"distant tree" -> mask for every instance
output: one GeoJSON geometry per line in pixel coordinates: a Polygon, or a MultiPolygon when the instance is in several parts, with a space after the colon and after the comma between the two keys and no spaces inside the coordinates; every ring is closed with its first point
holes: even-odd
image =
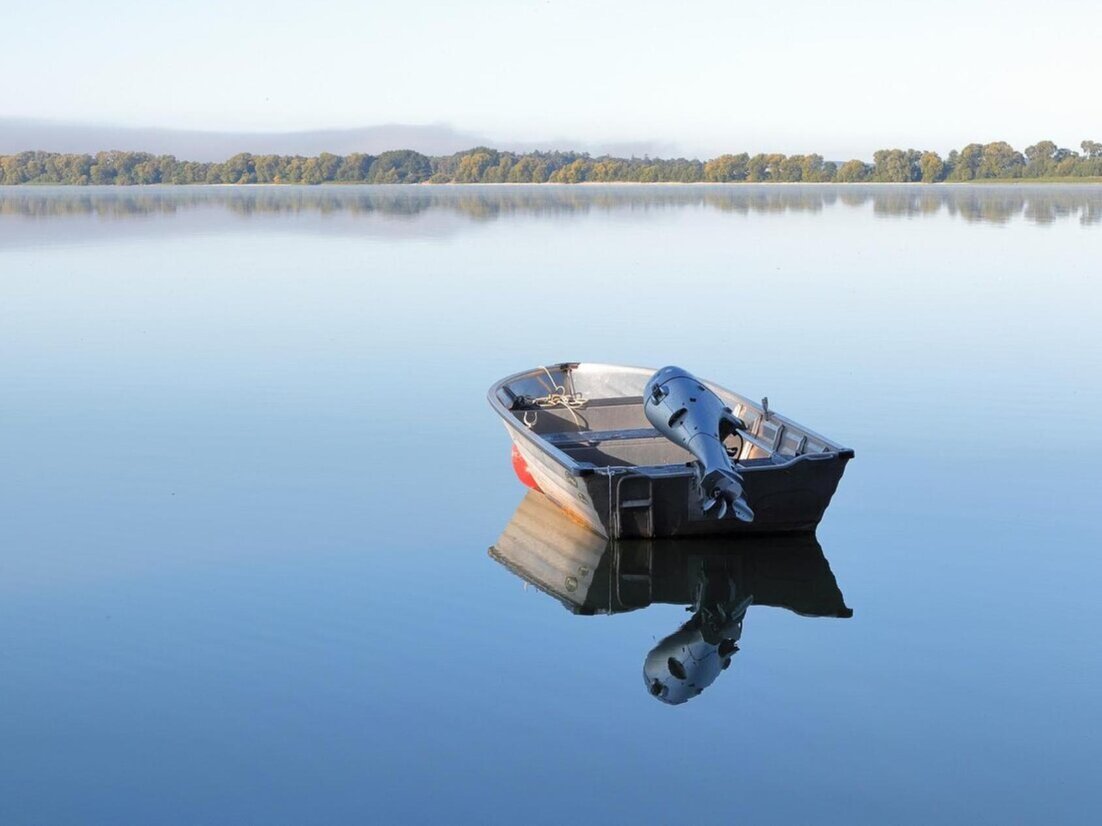
{"type": "Polygon", "coordinates": [[[219,177],[226,183],[242,184],[257,183],[257,178],[253,156],[248,153],[239,153],[220,165],[219,177]]]}
{"type": "Polygon", "coordinates": [[[98,153],[89,170],[89,177],[90,183],[97,185],[110,185],[115,183],[116,171],[108,162],[101,160],[100,156],[104,153],[98,153]]]}
{"type": "Polygon", "coordinates": [[[1022,172],[1025,167],[1025,160],[1022,155],[1005,142],[994,142],[984,145],[982,152],[980,162],[976,172],[976,178],[1000,178],[1004,179],[1021,177],[1022,172]]]}
{"type": "Polygon", "coordinates": [[[161,163],[159,159],[153,158],[149,158],[137,162],[132,168],[131,173],[134,184],[144,185],[148,185],[161,183],[161,163]]]}
{"type": "Polygon", "coordinates": [[[483,182],[487,170],[498,163],[498,152],[487,148],[481,147],[472,150],[461,158],[453,178],[456,183],[474,183],[483,182]]]}
{"type": "Polygon", "coordinates": [[[868,180],[870,173],[870,167],[862,161],[854,159],[844,163],[839,167],[835,176],[835,181],[846,183],[862,182],[868,180]]]}
{"type": "Polygon", "coordinates": [[[613,158],[604,158],[595,162],[590,172],[590,180],[598,182],[612,182],[625,180],[628,168],[626,163],[621,160],[613,158]]]}
{"type": "Polygon", "coordinates": [[[546,181],[549,174],[546,162],[538,155],[527,155],[519,158],[512,167],[507,177],[507,181],[513,183],[542,183],[546,181]]]}
{"type": "Polygon", "coordinates": [[[952,148],[945,159],[945,167],[943,173],[943,180],[952,180],[954,175],[954,171],[959,164],[960,154],[958,150],[952,148]]]}
{"type": "Polygon", "coordinates": [[[59,155],[56,162],[56,167],[58,171],[58,178],[57,183],[80,185],[86,185],[90,183],[90,169],[93,161],[92,156],[85,154],[77,155],[59,155]]]}
{"type": "Polygon", "coordinates": [[[305,183],[305,169],[307,158],[298,155],[285,158],[282,167],[281,182],[296,184],[305,183]]]}
{"type": "Polygon", "coordinates": [[[1088,140],[1084,140],[1081,144],[1084,156],[1077,170],[1077,174],[1085,176],[1102,176],[1102,143],[1088,140]]]}
{"type": "Polygon", "coordinates": [[[1025,172],[1028,177],[1044,177],[1051,174],[1055,165],[1055,159],[1057,148],[1055,142],[1044,140],[1026,148],[1024,153],[1027,161],[1025,172]]]}
{"type": "Polygon", "coordinates": [[[429,158],[420,153],[411,150],[383,151],[370,166],[369,183],[417,183],[425,181],[432,176],[433,170],[429,158]]]}
{"type": "Polygon", "coordinates": [[[503,183],[508,181],[509,174],[516,160],[516,156],[512,153],[506,152],[497,153],[497,163],[485,170],[482,180],[487,183],[503,183]]]}
{"type": "Polygon", "coordinates": [[[831,180],[833,176],[833,171],[828,172],[825,166],[822,156],[817,154],[810,154],[802,157],[801,164],[801,179],[806,182],[822,182],[831,180]]]}
{"type": "Polygon", "coordinates": [[[0,158],[0,183],[7,185],[19,185],[25,183],[27,179],[27,170],[19,155],[11,155],[0,158]]]}
{"type": "Polygon", "coordinates": [[[912,149],[905,150],[891,149],[889,150],[880,150],[874,153],[873,180],[881,182],[908,182],[921,180],[922,174],[920,166],[921,153],[912,149]]]}
{"type": "Polygon", "coordinates": [[[704,164],[698,160],[679,159],[675,162],[673,179],[680,182],[689,183],[703,182],[704,164]]]}
{"type": "Polygon", "coordinates": [[[747,180],[749,155],[745,153],[735,155],[727,154],[720,156],[705,163],[703,173],[704,180],[715,182],[730,182],[747,180]]]}
{"type": "Polygon", "coordinates": [[[977,176],[983,155],[983,145],[973,143],[964,147],[956,157],[951,176],[951,180],[964,181],[974,180],[977,176]]]}
{"type": "Polygon", "coordinates": [[[283,159],[278,155],[261,155],[252,157],[252,170],[256,182],[266,184],[282,182],[282,173],[283,159]]]}
{"type": "Polygon", "coordinates": [[[160,183],[174,183],[174,176],[179,163],[175,157],[171,155],[163,155],[158,158],[158,178],[160,183]]]}
{"type": "Polygon", "coordinates": [[[1082,160],[1078,154],[1068,150],[1066,155],[1060,156],[1059,151],[1057,154],[1058,159],[1055,169],[1055,175],[1058,177],[1070,177],[1076,175],[1079,168],[1080,162],[1082,160]]]}
{"type": "Polygon", "coordinates": [[[367,180],[370,168],[375,159],[372,155],[360,153],[352,153],[340,160],[335,180],[348,183],[358,182],[362,183],[367,180]]]}
{"type": "Polygon", "coordinates": [[[304,159],[300,179],[302,183],[313,185],[335,180],[341,165],[341,157],[329,153],[322,152],[319,156],[304,159]]]}
{"type": "Polygon", "coordinates": [[[588,158],[577,158],[559,169],[551,175],[550,181],[554,183],[581,183],[588,179],[589,168],[590,162],[588,158]]]}
{"type": "Polygon", "coordinates": [[[803,179],[804,157],[801,155],[793,155],[791,156],[783,157],[772,171],[773,179],[785,182],[798,182],[803,179]]]}
{"type": "Polygon", "coordinates": [[[923,152],[919,160],[919,165],[921,176],[921,181],[925,183],[933,183],[942,180],[945,172],[945,165],[938,154],[934,152],[927,151],[923,152]]]}

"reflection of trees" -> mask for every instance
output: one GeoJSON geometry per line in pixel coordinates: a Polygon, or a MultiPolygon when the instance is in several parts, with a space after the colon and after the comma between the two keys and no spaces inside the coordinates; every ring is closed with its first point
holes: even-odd
{"type": "Polygon", "coordinates": [[[815,213],[829,207],[870,208],[876,217],[918,217],[943,212],[966,221],[1003,224],[1017,218],[1036,224],[1047,224],[1077,216],[1082,224],[1102,223],[1102,188],[1090,186],[868,186],[857,184],[841,186],[759,186],[747,184],[728,186],[656,186],[564,187],[522,186],[503,188],[469,186],[290,187],[243,189],[213,188],[118,190],[60,190],[0,189],[0,216],[39,218],[88,215],[107,220],[173,214],[186,210],[221,209],[243,217],[258,215],[337,214],[397,217],[413,217],[432,210],[446,211],[478,222],[506,217],[583,214],[590,212],[642,211],[694,207],[739,214],[815,213]]]}
{"type": "Polygon", "coordinates": [[[892,188],[874,192],[871,197],[874,214],[886,216],[918,217],[938,213],[946,202],[940,189],[906,187],[908,188],[892,188]]]}

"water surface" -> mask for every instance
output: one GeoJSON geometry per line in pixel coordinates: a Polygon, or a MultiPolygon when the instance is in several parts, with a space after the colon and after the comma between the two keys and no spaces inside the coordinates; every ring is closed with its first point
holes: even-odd
{"type": "Polygon", "coordinates": [[[1102,752],[1098,499],[1102,187],[800,186],[745,186],[0,189],[0,819],[5,823],[143,822],[238,823],[742,819],[757,822],[1089,821],[1102,752]],[[609,616],[577,616],[489,555],[525,495],[509,467],[507,438],[485,402],[485,388],[505,373],[566,359],[684,367],[755,398],[857,451],[816,539],[852,618],[808,616],[763,603],[748,608],[733,665],[699,696],[678,707],[655,702],[641,679],[646,653],[690,616],[673,602],[609,616]]]}

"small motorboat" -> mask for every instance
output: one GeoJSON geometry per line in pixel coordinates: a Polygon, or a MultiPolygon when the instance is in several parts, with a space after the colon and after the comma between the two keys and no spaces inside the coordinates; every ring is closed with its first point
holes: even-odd
{"type": "Polygon", "coordinates": [[[758,403],[671,366],[660,370],[590,363],[563,363],[514,374],[494,384],[487,393],[491,405],[503,420],[512,442],[512,463],[519,479],[605,538],[801,532],[813,530],[821,519],[854,452],[772,411],[766,398],[758,403]]]}

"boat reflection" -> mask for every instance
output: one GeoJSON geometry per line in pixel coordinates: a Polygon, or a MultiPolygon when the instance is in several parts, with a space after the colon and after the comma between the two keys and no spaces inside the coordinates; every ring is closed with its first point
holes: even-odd
{"type": "Polygon", "coordinates": [[[752,606],[779,606],[802,616],[847,618],[852,616],[816,537],[812,533],[762,537],[631,540],[608,541],[570,518],[542,494],[532,491],[526,495],[490,552],[491,557],[530,584],[553,597],[573,613],[585,615],[625,613],[658,603],[684,605],[692,614],[687,622],[657,643],[646,656],[643,671],[647,691],[665,703],[680,704],[700,694],[729,666],[737,653],[747,611],[752,606]]]}

